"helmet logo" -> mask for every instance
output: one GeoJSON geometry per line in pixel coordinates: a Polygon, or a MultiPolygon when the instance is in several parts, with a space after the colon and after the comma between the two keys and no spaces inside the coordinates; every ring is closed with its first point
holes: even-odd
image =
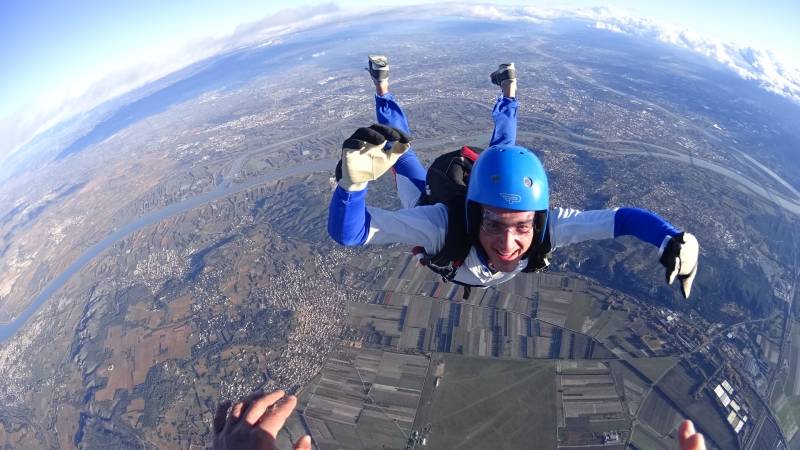
{"type": "Polygon", "coordinates": [[[512,204],[517,203],[521,201],[521,196],[516,194],[503,193],[499,193],[500,197],[508,203],[512,204]]]}

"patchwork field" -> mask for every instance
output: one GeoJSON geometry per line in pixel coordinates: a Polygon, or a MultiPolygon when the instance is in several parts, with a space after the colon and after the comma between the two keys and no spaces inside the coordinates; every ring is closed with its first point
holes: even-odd
{"type": "Polygon", "coordinates": [[[555,365],[553,361],[541,360],[521,361],[505,360],[490,360],[450,354],[435,354],[432,360],[421,403],[414,425],[414,429],[429,429],[427,447],[431,449],[445,449],[530,448],[534,446],[542,448],[555,448],[557,439],[557,422],[555,412],[551,406],[555,401],[555,365]]]}

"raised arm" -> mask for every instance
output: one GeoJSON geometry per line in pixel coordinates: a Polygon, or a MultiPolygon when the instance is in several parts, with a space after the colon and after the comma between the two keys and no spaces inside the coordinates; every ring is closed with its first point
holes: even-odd
{"type": "Polygon", "coordinates": [[[437,251],[443,244],[447,226],[447,212],[444,205],[437,205],[409,208],[396,211],[389,211],[378,208],[367,208],[366,201],[368,182],[378,178],[391,168],[408,147],[409,138],[399,130],[381,125],[373,125],[368,128],[359,128],[343,145],[340,177],[329,207],[328,232],[335,241],[343,245],[354,246],[369,244],[403,243],[423,246],[429,251],[437,251]],[[387,142],[395,143],[385,150],[387,142]]]}

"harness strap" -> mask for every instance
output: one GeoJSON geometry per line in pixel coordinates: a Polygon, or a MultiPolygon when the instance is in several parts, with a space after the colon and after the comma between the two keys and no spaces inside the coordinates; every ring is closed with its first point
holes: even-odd
{"type": "Polygon", "coordinates": [[[461,156],[462,156],[468,159],[474,163],[477,159],[479,155],[480,154],[476,152],[469,147],[467,146],[463,146],[461,150],[461,156]]]}

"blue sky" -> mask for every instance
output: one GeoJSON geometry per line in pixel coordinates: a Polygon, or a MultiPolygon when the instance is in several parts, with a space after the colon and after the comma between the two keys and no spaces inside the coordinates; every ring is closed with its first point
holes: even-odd
{"type": "MultiPolygon", "coordinates": [[[[175,55],[180,55],[183,47],[206,37],[220,38],[233,32],[238,25],[255,21],[288,7],[287,1],[241,0],[214,1],[208,0],[136,1],[62,0],[34,1],[4,0],[0,3],[0,85],[0,140],[7,144],[0,148],[0,161],[10,149],[9,142],[16,146],[28,139],[36,130],[79,109],[80,101],[68,108],[69,99],[80,98],[93,85],[96,96],[117,94],[113,87],[124,89],[127,85],[122,81],[115,83],[114,74],[125,74],[133,79],[129,68],[139,66],[142,71],[170,62],[176,65],[175,55]]],[[[623,9],[633,15],[659,22],[669,23],[692,29],[704,36],[756,48],[768,49],[800,68],[800,0],[780,0],[764,3],[753,1],[684,0],[668,1],[600,0],[574,0],[558,3],[559,8],[609,6],[623,9]]],[[[351,0],[334,2],[343,9],[369,8],[368,3],[351,0]]],[[[505,4],[550,6],[539,0],[524,1],[511,0],[505,4]]],[[[383,7],[408,3],[395,0],[375,2],[383,7]]],[[[419,0],[415,3],[435,3],[431,0],[419,0]]],[[[465,3],[482,3],[469,0],[465,3]]]]}
{"type": "Polygon", "coordinates": [[[0,86],[0,118],[21,106],[44,96],[58,98],[62,92],[77,92],[88,82],[138,59],[146,58],[149,53],[174,44],[209,35],[217,36],[232,32],[237,24],[257,20],[279,8],[279,4],[269,5],[262,1],[242,0],[224,2],[204,0],[178,1],[141,0],[137,1],[67,1],[59,0],[37,1],[3,0],[0,4],[0,38],[4,44],[0,48],[1,81],[0,86]]]}

